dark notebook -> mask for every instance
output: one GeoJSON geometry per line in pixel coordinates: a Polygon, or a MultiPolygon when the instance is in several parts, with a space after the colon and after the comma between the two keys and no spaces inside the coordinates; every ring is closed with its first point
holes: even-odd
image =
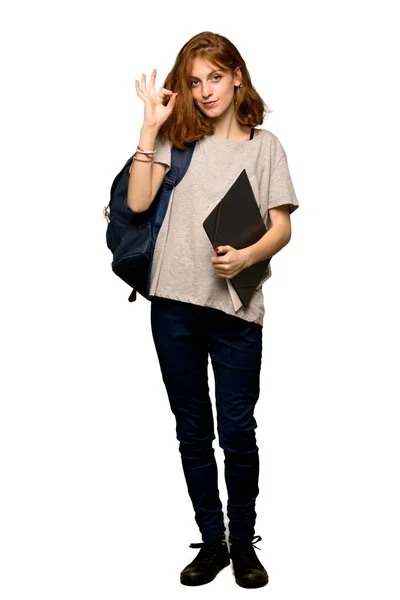
{"type": "MultiPolygon", "coordinates": [[[[244,169],[225,195],[203,222],[203,226],[213,248],[223,245],[229,245],[236,249],[241,249],[255,243],[265,234],[267,230],[251,186],[246,170],[244,169]]],[[[257,287],[266,274],[267,268],[271,259],[269,258],[244,269],[237,275],[230,280],[243,305],[247,307],[257,287]]]]}

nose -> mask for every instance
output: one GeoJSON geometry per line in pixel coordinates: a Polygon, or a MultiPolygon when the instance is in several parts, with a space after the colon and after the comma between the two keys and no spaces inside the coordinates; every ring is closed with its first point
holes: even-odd
{"type": "Polygon", "coordinates": [[[212,90],[210,81],[206,83],[203,83],[202,88],[202,95],[204,99],[206,99],[210,96],[212,95],[212,90]]]}

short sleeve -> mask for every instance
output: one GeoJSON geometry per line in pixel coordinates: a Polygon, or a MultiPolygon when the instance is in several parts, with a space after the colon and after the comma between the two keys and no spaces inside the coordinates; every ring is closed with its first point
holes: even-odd
{"type": "MultiPolygon", "coordinates": [[[[167,165],[170,169],[171,165],[171,153],[172,145],[170,140],[168,139],[161,141],[157,135],[155,143],[155,148],[156,152],[154,156],[154,162],[161,163],[167,165]]],[[[167,173],[169,169],[166,170],[167,173]]]]}
{"type": "Polygon", "coordinates": [[[278,161],[274,168],[270,177],[269,192],[268,208],[273,208],[287,204],[289,205],[289,214],[293,213],[299,206],[299,202],[296,195],[291,178],[286,154],[284,153],[278,161]]]}

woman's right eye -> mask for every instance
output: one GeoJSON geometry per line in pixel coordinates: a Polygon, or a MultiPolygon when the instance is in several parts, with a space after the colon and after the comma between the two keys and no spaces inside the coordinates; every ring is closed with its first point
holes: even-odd
{"type": "MultiPolygon", "coordinates": [[[[215,82],[219,82],[222,78],[222,75],[216,74],[212,76],[212,80],[215,82]]],[[[193,87],[199,83],[199,81],[194,79],[190,81],[190,87],[193,87]]]]}

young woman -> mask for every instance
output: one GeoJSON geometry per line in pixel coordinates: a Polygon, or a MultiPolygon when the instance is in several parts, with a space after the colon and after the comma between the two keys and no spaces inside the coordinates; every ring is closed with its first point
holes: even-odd
{"type": "Polygon", "coordinates": [[[255,292],[247,308],[234,303],[227,283],[242,270],[275,254],[289,242],[291,235],[290,215],[299,205],[289,173],[286,154],[277,137],[266,129],[254,129],[263,123],[266,106],[252,84],[245,62],[235,46],[226,37],[205,31],[191,38],[181,49],[161,91],[156,92],[154,69],[147,86],[145,73],[136,84],[137,95],[144,101],[144,118],[137,151],[132,164],[128,192],[128,208],[137,213],[149,207],[171,165],[171,147],[184,148],[186,143],[197,140],[188,172],[173,193],[155,246],[151,276],[151,327],[163,379],[176,423],[176,431],[185,479],[203,542],[190,545],[201,549],[197,556],[179,575],[182,585],[199,585],[212,581],[220,570],[232,562],[236,582],[243,587],[260,587],[268,583],[267,572],[257,557],[253,546],[256,518],[255,504],[258,493],[259,457],[255,434],[254,408],[259,396],[264,308],[261,284],[255,292]],[[213,249],[203,227],[210,207],[222,198],[243,169],[247,171],[268,231],[256,244],[240,249],[227,245],[213,249]],[[215,437],[212,409],[207,378],[209,354],[214,374],[219,445],[224,449],[225,479],[228,493],[229,549],[225,540],[224,518],[219,493],[213,443],[215,437]]]}

